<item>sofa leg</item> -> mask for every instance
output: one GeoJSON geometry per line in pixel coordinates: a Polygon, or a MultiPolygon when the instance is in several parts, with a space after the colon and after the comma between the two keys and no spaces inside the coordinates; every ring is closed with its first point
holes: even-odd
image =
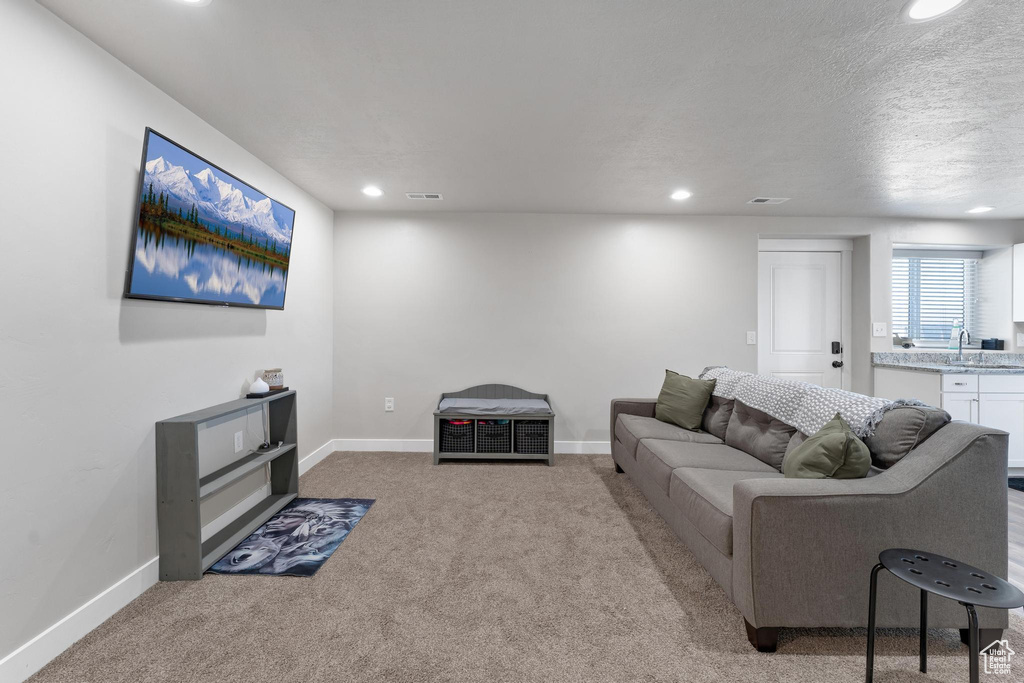
{"type": "Polygon", "coordinates": [[[779,634],[779,628],[765,627],[767,628],[754,628],[748,621],[744,620],[748,639],[752,646],[759,652],[776,652],[779,634]]]}
{"type": "MultiPolygon", "coordinates": [[[[980,650],[986,648],[989,644],[1002,639],[1003,629],[978,629],[980,650]]],[[[969,644],[969,629],[959,629],[961,641],[965,644],[969,644]]]]}
{"type": "Polygon", "coordinates": [[[619,465],[616,461],[615,464],[615,472],[618,474],[624,473],[624,471],[619,465]]]}

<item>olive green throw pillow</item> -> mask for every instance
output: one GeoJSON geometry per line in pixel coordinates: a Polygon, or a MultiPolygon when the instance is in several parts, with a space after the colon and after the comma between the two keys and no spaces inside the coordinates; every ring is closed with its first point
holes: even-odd
{"type": "Polygon", "coordinates": [[[871,466],[871,456],[868,447],[854,434],[844,419],[838,414],[816,433],[794,448],[785,457],[783,463],[783,472],[787,478],[807,478],[811,479],[832,478],[843,479],[862,478],[866,476],[871,466]]]}
{"type": "Polygon", "coordinates": [[[699,431],[702,424],[703,414],[708,404],[716,383],[714,379],[707,381],[695,379],[667,370],[665,380],[656,404],[655,416],[658,420],[674,424],[688,430],[699,431]]]}

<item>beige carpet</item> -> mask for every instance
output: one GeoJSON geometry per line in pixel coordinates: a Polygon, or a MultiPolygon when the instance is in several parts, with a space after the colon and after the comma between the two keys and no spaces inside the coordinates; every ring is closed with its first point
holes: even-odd
{"type": "MultiPolygon", "coordinates": [[[[762,681],[822,682],[863,680],[865,636],[864,630],[785,631],[777,654],[757,654],[746,641],[741,616],[624,475],[614,475],[610,456],[556,456],[556,465],[452,463],[434,467],[426,454],[338,454],[332,455],[300,480],[303,496],[376,498],[377,503],[314,578],[207,576],[198,582],[160,583],[51,663],[32,680],[76,682],[157,681],[762,681]]],[[[930,673],[917,673],[915,631],[881,631],[875,681],[967,681],[967,656],[954,631],[932,631],[930,673]]],[[[1022,618],[1013,614],[1010,645],[1024,653],[1022,618]]]]}

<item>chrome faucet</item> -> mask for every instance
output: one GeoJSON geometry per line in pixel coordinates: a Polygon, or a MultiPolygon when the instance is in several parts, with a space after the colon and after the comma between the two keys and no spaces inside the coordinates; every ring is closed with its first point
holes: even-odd
{"type": "Polygon", "coordinates": [[[970,334],[966,328],[962,328],[959,334],[958,345],[958,354],[957,358],[958,362],[963,363],[963,343],[965,335],[966,335],[968,345],[971,343],[970,334]]]}

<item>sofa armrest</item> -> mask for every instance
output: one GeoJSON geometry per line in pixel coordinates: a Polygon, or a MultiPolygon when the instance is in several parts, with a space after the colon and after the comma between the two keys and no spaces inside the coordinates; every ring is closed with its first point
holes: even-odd
{"type": "Polygon", "coordinates": [[[615,437],[615,424],[619,414],[628,414],[654,418],[657,399],[633,398],[619,398],[611,400],[610,421],[610,443],[614,443],[615,437]]]}
{"type": "MultiPolygon", "coordinates": [[[[733,489],[733,601],[754,627],[818,626],[857,627],[866,626],[869,574],[882,549],[900,547],[925,550],[946,555],[1006,577],[1008,565],[1007,520],[1007,434],[995,430],[965,423],[950,423],[884,473],[862,480],[753,479],[737,483],[733,489]]],[[[918,618],[918,593],[892,576],[879,580],[878,626],[913,626],[918,618]]],[[[933,627],[966,627],[966,612],[953,601],[934,600],[928,614],[933,627]]],[[[1006,628],[1006,613],[996,610],[979,610],[979,618],[985,627],[1006,628]]]]}

